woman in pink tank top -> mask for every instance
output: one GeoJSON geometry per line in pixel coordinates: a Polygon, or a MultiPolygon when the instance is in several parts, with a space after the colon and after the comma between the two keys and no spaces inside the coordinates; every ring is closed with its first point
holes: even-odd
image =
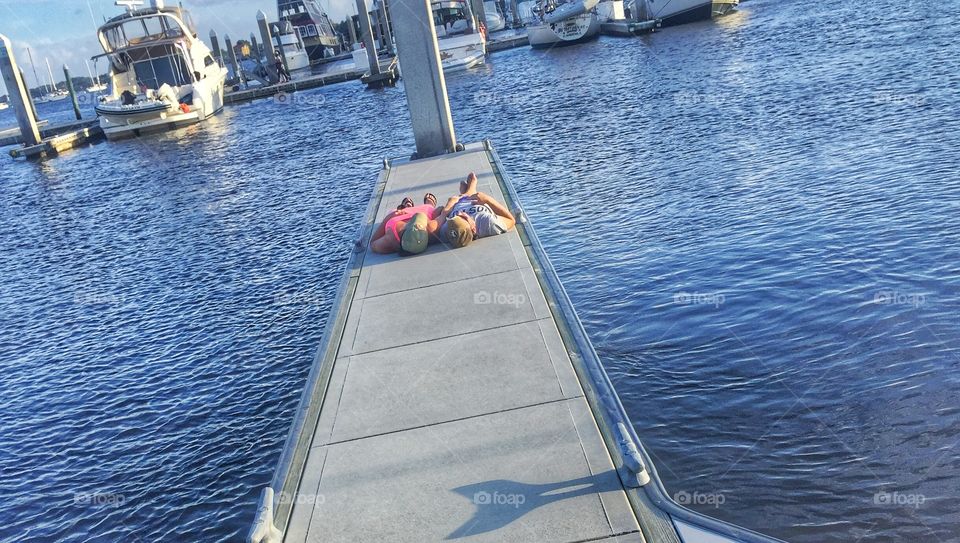
{"type": "Polygon", "coordinates": [[[424,197],[424,205],[414,206],[411,198],[405,198],[397,210],[390,212],[373,233],[370,245],[374,252],[387,254],[396,252],[400,249],[401,235],[408,221],[417,213],[424,213],[431,222],[436,218],[442,208],[436,206],[436,197],[428,192],[424,197]]]}

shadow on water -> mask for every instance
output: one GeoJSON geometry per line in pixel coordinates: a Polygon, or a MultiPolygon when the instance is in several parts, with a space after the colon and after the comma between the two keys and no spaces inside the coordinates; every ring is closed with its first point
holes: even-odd
{"type": "Polygon", "coordinates": [[[473,516],[462,525],[447,536],[447,540],[457,539],[495,531],[508,525],[540,507],[563,500],[622,489],[615,471],[611,470],[601,474],[552,483],[536,484],[501,479],[466,485],[453,489],[454,492],[472,501],[476,506],[473,516]]]}

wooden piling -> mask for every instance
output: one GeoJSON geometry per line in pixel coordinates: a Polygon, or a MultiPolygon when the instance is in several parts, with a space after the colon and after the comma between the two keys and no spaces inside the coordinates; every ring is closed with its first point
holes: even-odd
{"type": "Polygon", "coordinates": [[[82,120],[82,116],[79,105],[76,93],[68,67],[64,63],[63,68],[67,89],[69,93],[75,116],[77,120],[82,120]]]}
{"type": "Polygon", "coordinates": [[[258,10],[256,17],[259,31],[260,33],[260,43],[262,51],[262,56],[265,61],[271,61],[274,56],[274,49],[272,41],[272,36],[267,22],[265,13],[261,10],[258,10]]]}
{"type": "Polygon", "coordinates": [[[236,53],[234,47],[228,34],[226,34],[224,38],[229,58],[234,74],[242,84],[246,86],[246,82],[236,57],[236,53]]]}
{"type": "Polygon", "coordinates": [[[41,140],[36,115],[26,83],[18,66],[13,51],[11,41],[4,35],[0,34],[0,71],[5,85],[8,91],[8,99],[15,112],[23,141],[27,145],[37,145],[41,140]]]}
{"type": "Polygon", "coordinates": [[[214,59],[218,61],[221,66],[224,64],[217,34],[215,30],[211,29],[209,35],[214,59]]]}

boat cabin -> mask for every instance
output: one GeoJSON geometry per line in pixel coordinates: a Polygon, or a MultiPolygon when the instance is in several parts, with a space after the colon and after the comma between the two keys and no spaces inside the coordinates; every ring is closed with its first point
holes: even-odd
{"type": "Polygon", "coordinates": [[[465,2],[461,0],[440,0],[431,2],[431,7],[434,23],[438,38],[442,38],[450,35],[471,33],[472,25],[470,20],[472,16],[465,2]]]}
{"type": "Polygon", "coordinates": [[[117,93],[127,89],[136,92],[146,89],[158,89],[165,84],[175,88],[192,84],[215,72],[219,65],[205,47],[198,47],[195,28],[188,12],[180,8],[159,8],[154,7],[129,12],[111,19],[98,29],[98,37],[105,53],[93,58],[104,56],[109,57],[117,93]]]}

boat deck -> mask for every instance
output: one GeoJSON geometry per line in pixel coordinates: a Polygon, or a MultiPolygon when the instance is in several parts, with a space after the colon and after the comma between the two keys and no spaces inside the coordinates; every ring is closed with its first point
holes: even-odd
{"type": "MultiPolygon", "coordinates": [[[[468,541],[643,541],[637,520],[601,436],[519,233],[515,230],[500,236],[479,240],[461,251],[435,245],[422,255],[405,258],[365,253],[360,260],[347,316],[284,541],[423,541],[453,539],[468,541]]],[[[471,170],[479,176],[479,189],[505,201],[488,153],[482,146],[470,146],[466,152],[394,166],[386,170],[375,217],[382,218],[407,194],[419,201],[425,191],[434,192],[442,202],[458,191],[458,184],[471,170]]]]}

